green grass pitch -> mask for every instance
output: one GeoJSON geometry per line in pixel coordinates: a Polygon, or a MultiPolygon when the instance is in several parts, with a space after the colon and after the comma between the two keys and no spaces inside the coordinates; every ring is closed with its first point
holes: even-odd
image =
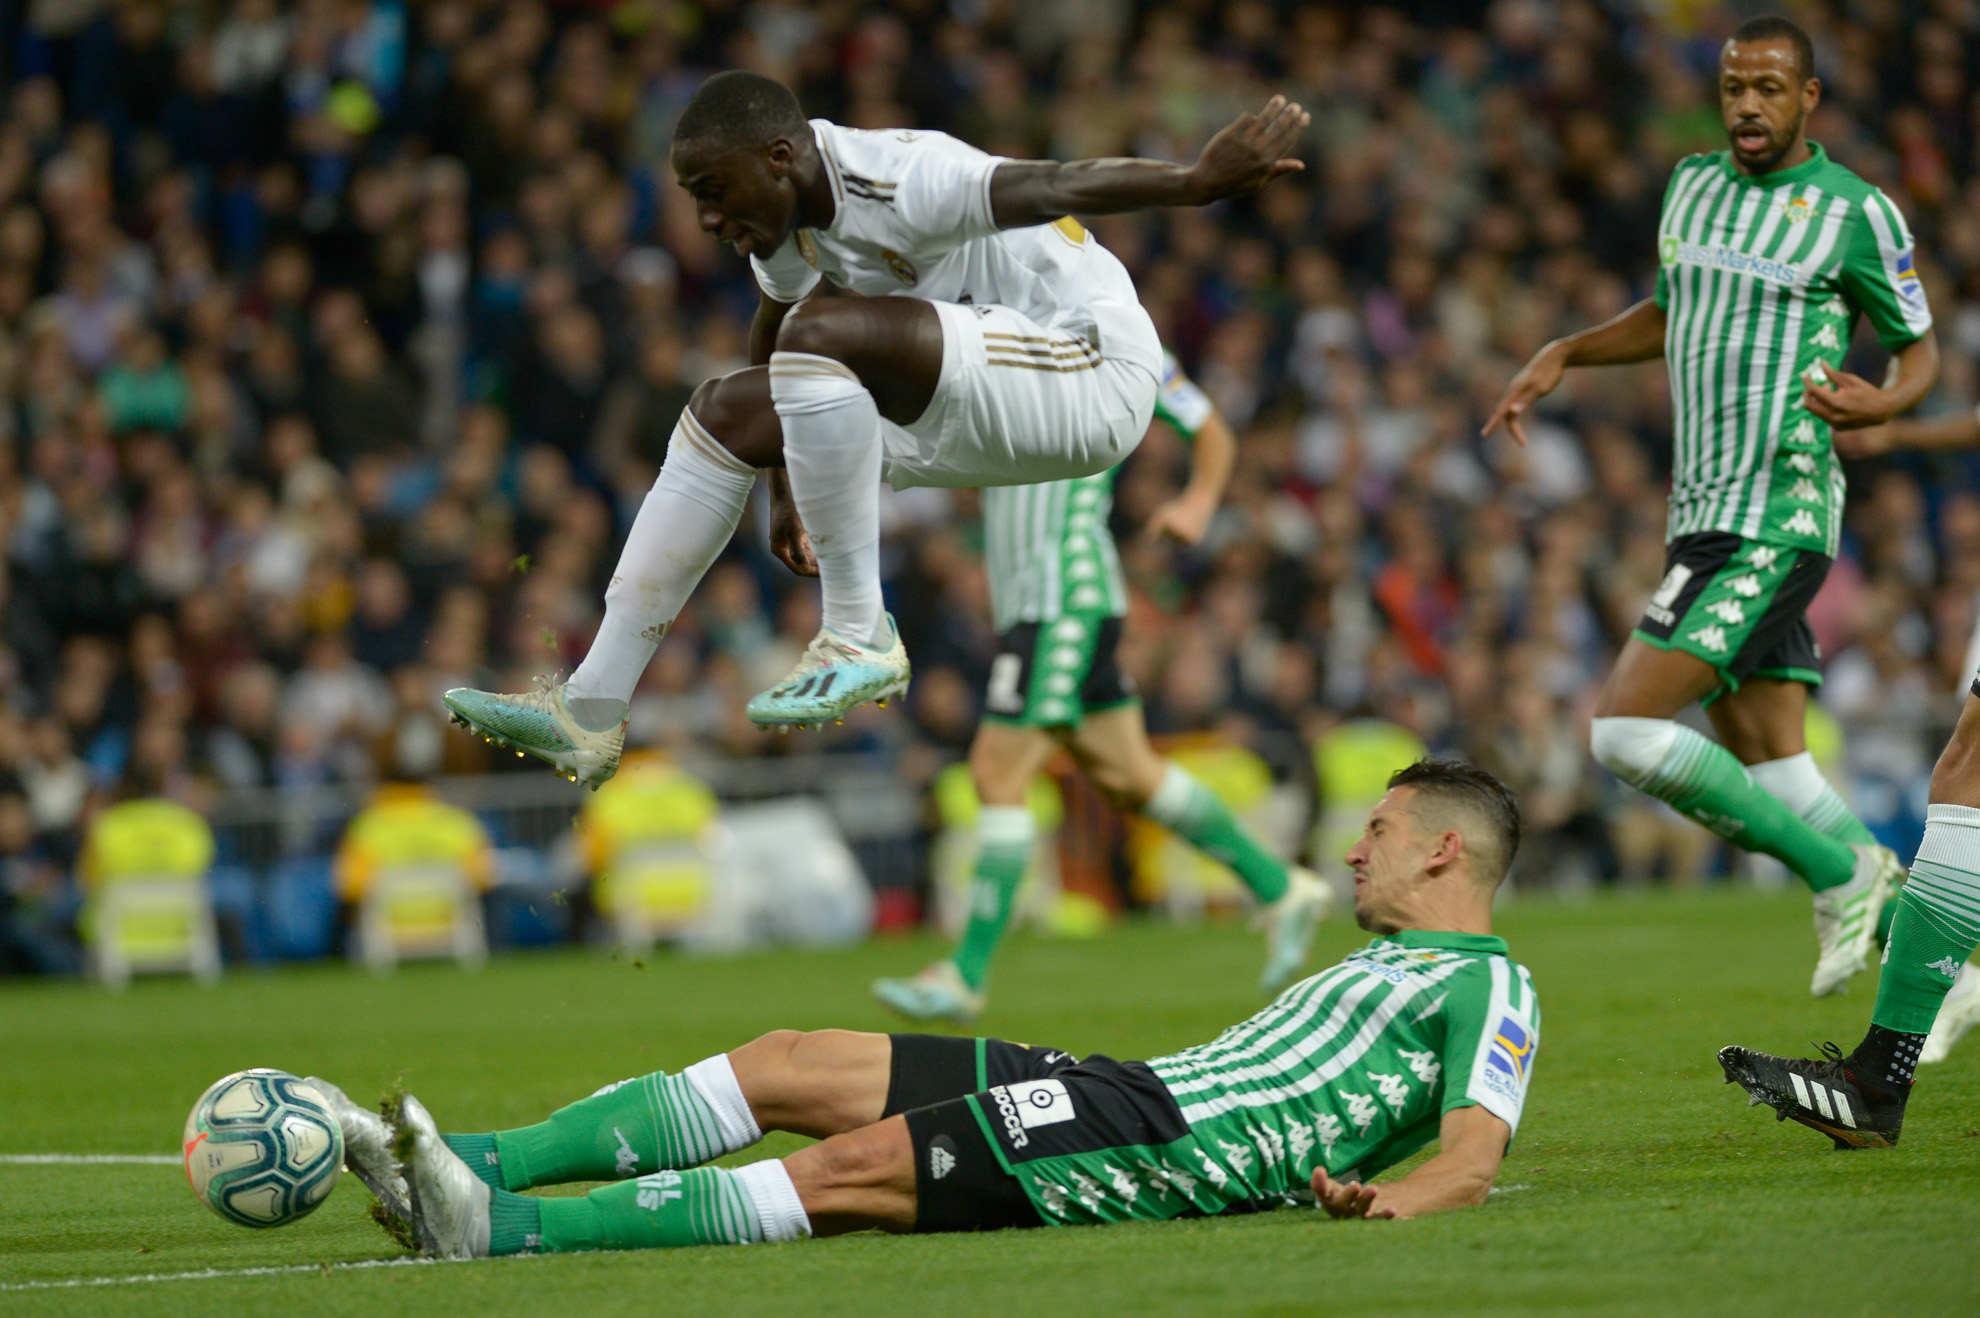
{"type": "MultiPolygon", "coordinates": [[[[367,1195],[350,1177],[316,1215],[289,1229],[252,1233],[199,1207],[176,1166],[0,1164],[0,1313],[560,1314],[588,1318],[611,1314],[1282,1314],[1316,1312],[1951,1313],[1979,1311],[1980,1038],[1923,1078],[1899,1151],[1840,1154],[1722,1085],[1712,1052],[1726,1041],[1795,1052],[1830,1037],[1850,1047],[1865,1027],[1874,980],[1865,974],[1848,997],[1814,1003],[1804,990],[1814,954],[1805,895],[1731,893],[1512,904],[1499,924],[1539,985],[1545,1028],[1524,1126],[1488,1207],[1409,1223],[1334,1223],[1308,1210],[1220,1220],[922,1238],[869,1235],[785,1245],[378,1268],[334,1267],[397,1253],[366,1217],[367,1195]],[[213,1278],[98,1282],[212,1270],[213,1278]]],[[[631,963],[564,953],[510,957],[473,976],[431,965],[379,980],[339,966],[236,975],[216,989],[142,981],[120,999],[81,984],[15,983],[0,987],[0,1154],[172,1153],[189,1104],[220,1073],[255,1064],[324,1074],[365,1095],[403,1076],[449,1126],[480,1129],[525,1123],[611,1079],[688,1063],[775,1026],[889,1028],[865,992],[871,976],[916,968],[934,945],[896,940],[845,952],[631,963]]],[[[1241,928],[1128,925],[1091,944],[1015,939],[1000,963],[987,1033],[1135,1058],[1201,1041],[1253,1010],[1259,943],[1241,928]]],[[[1321,953],[1333,958],[1363,937],[1340,921],[1323,931],[1321,953]]]]}

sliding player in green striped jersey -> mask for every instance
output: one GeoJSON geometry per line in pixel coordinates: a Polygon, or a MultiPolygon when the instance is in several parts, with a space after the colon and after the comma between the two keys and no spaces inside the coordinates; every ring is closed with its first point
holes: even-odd
{"type": "MultiPolygon", "coordinates": [[[[988,964],[1001,938],[1034,844],[1035,826],[1026,802],[1027,787],[1062,747],[1114,805],[1145,814],[1233,869],[1262,905],[1269,949],[1261,987],[1273,992],[1289,980],[1304,960],[1316,926],[1332,903],[1331,890],[1315,874],[1288,866],[1261,847],[1211,792],[1151,747],[1141,706],[1115,654],[1128,604],[1126,584],[1108,524],[1116,469],[1097,476],[1031,485],[987,488],[982,493],[993,614],[1002,644],[990,670],[985,716],[971,747],[970,766],[980,800],[979,849],[966,929],[954,953],[911,978],[876,980],[874,995],[911,1019],[969,1021],[983,1009],[988,964]]],[[[1178,497],[1155,511],[1145,532],[1189,545],[1201,540],[1217,508],[1235,460],[1236,439],[1207,398],[1167,354],[1154,415],[1192,443],[1191,480],[1178,497]]]]}
{"type": "Polygon", "coordinates": [[[1838,992],[1867,964],[1885,907],[1904,877],[1895,855],[1876,843],[1818,771],[1803,741],[1807,690],[1820,683],[1819,655],[1804,613],[1836,555],[1845,485],[1831,447],[1831,431],[1877,425],[1915,405],[1935,380],[1939,356],[1905,221],[1888,199],[1805,139],[1805,121],[1822,94],[1807,34],[1786,19],[1765,16],[1741,25],[1721,52],[1720,100],[1731,149],[1680,161],[1668,186],[1659,232],[1660,268],[1654,295],[1605,324],[1546,345],[1513,380],[1484,433],[1504,424],[1523,443],[1522,417],[1572,367],[1666,358],[1672,392],[1674,441],[1666,574],[1598,699],[1590,746],[1604,767],[1745,849],[1777,856],[1812,889],[1819,949],[1811,990],[1818,997],[1838,992]],[[1867,317],[1893,361],[1890,383],[1882,389],[1839,369],[1858,317],[1867,317]],[[1693,702],[1703,702],[1721,745],[1673,721],[1693,702]]]}
{"type": "Polygon", "coordinates": [[[365,1151],[367,1183],[407,1183],[412,1231],[425,1253],[452,1258],[777,1241],[871,1229],[927,1232],[1160,1220],[1315,1203],[1333,1217],[1404,1218],[1485,1203],[1529,1094],[1541,1025],[1531,977],[1491,931],[1491,900],[1518,846],[1518,806],[1502,783],[1468,764],[1425,760],[1399,772],[1346,859],[1355,876],[1355,920],[1377,938],[1210,1042],[1142,1063],[987,1039],[842,1031],[778,1031],[685,1068],[613,1084],[527,1128],[444,1135],[416,1098],[400,1100],[395,1133],[355,1104],[339,1108],[348,1148],[365,1151]],[[749,1148],[774,1129],[819,1139],[787,1157],[724,1167],[702,1165],[749,1148]],[[519,1192],[554,1183],[618,1180],[585,1196],[534,1196],[519,1192]],[[1434,1140],[1437,1153],[1395,1180],[1369,1182],[1434,1140]]]}

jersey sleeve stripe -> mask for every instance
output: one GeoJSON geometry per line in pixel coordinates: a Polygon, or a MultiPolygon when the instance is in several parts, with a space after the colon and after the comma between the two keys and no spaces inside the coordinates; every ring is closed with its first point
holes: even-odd
{"type": "Polygon", "coordinates": [[[1914,294],[1907,291],[1907,285],[1917,289],[1920,278],[1911,262],[1913,258],[1911,238],[1900,214],[1880,191],[1872,190],[1863,203],[1863,212],[1876,238],[1885,276],[1906,327],[1921,337],[1933,326],[1932,317],[1921,290],[1914,294]]]}

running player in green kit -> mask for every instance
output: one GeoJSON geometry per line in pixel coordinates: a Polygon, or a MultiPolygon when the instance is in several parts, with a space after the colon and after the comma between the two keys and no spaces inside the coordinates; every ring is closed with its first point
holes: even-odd
{"type": "Polygon", "coordinates": [[[404,1203],[422,1250],[445,1258],[783,1240],[861,1230],[942,1231],[1174,1218],[1316,1203],[1335,1217],[1399,1218],[1484,1203],[1524,1108],[1541,1028],[1531,978],[1490,931],[1492,898],[1518,846],[1518,806],[1501,782],[1461,762],[1424,761],[1398,772],[1346,859],[1355,875],[1357,921],[1377,938],[1210,1042],[1141,1064],[986,1039],[781,1030],[686,1068],[611,1085],[528,1128],[443,1136],[417,1099],[403,1098],[393,1133],[378,1116],[334,1096],[357,1174],[404,1203]],[[699,1165],[753,1145],[769,1129],[820,1138],[787,1158],[726,1169],[699,1165]],[[518,1192],[541,1184],[618,1180],[583,1197],[535,1197],[518,1192]],[[1435,1140],[1438,1153],[1393,1182],[1366,1182],[1435,1140]]]}
{"type": "Polygon", "coordinates": [[[1820,683],[1818,651],[1804,614],[1837,552],[1845,483],[1831,448],[1831,432],[1879,424],[1917,404],[1935,380],[1939,356],[1905,221],[1890,201],[1805,138],[1805,121],[1822,94],[1807,34],[1785,18],[1763,16],[1739,26],[1721,53],[1719,95],[1731,149],[1680,161],[1668,186],[1659,232],[1660,268],[1654,295],[1607,323],[1546,345],[1512,382],[1484,431],[1505,425],[1523,442],[1522,417],[1571,367],[1666,359],[1672,392],[1674,437],[1666,574],[1597,701],[1590,746],[1603,766],[1741,847],[1778,857],[1812,889],[1819,954],[1810,989],[1817,997],[1839,992],[1868,962],[1885,906],[1904,879],[1895,855],[1879,846],[1819,773],[1803,741],[1807,689],[1820,683]],[[1858,317],[1866,317],[1894,360],[1891,384],[1881,389],[1839,369],[1858,317]],[[1703,702],[1721,745],[1673,721],[1691,703],[1703,702]]]}
{"type": "MultiPolygon", "coordinates": [[[[1000,650],[991,667],[983,719],[968,757],[979,800],[979,848],[965,932],[953,953],[911,978],[882,978],[872,986],[877,998],[911,1019],[968,1022],[981,1013],[989,962],[1003,934],[1035,841],[1035,823],[1026,802],[1027,788],[1062,747],[1114,806],[1146,815],[1233,869],[1262,905],[1269,950],[1260,985],[1268,992],[1281,988],[1303,964],[1315,927],[1332,904],[1332,892],[1316,874],[1284,864],[1260,846],[1211,792],[1151,747],[1141,706],[1115,657],[1129,596],[1109,524],[1116,468],[1085,478],[982,490],[987,563],[1000,650]]],[[[1189,546],[1201,540],[1221,499],[1235,460],[1236,439],[1208,399],[1167,353],[1154,415],[1192,444],[1192,477],[1182,494],[1153,513],[1148,530],[1189,546]]]]}

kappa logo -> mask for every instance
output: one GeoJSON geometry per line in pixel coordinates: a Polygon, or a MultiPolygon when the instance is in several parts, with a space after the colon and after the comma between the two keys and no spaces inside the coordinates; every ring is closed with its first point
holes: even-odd
{"type": "Polygon", "coordinates": [[[1728,584],[1729,589],[1739,595],[1749,599],[1757,598],[1761,594],[1762,587],[1756,575],[1750,573],[1744,576],[1731,580],[1728,584]]]}
{"type": "Polygon", "coordinates": [[[638,1156],[622,1132],[618,1127],[614,1127],[613,1132],[618,1144],[615,1156],[615,1173],[618,1179],[624,1179],[634,1174],[638,1167],[638,1156]]]}
{"type": "Polygon", "coordinates": [[[1743,607],[1738,601],[1729,599],[1718,601],[1706,607],[1706,612],[1719,618],[1728,625],[1737,626],[1744,624],[1745,616],[1743,607]]]}
{"type": "Polygon", "coordinates": [[[1689,634],[1687,639],[1696,643],[1702,648],[1715,653],[1725,653],[1729,648],[1729,642],[1724,627],[1715,624],[1703,627],[1689,634]]]}
{"type": "Polygon", "coordinates": [[[1838,352],[1842,351],[1843,345],[1834,323],[1825,323],[1811,339],[1811,344],[1819,348],[1838,352]]]}
{"type": "Polygon", "coordinates": [[[957,1164],[956,1146],[952,1138],[945,1134],[938,1134],[931,1140],[929,1148],[929,1173],[932,1180],[942,1180],[954,1171],[957,1164]]]}
{"type": "Polygon", "coordinates": [[[1782,525],[1782,530],[1790,535],[1813,536],[1820,534],[1820,528],[1812,513],[1806,509],[1800,509],[1782,525]]]}
{"type": "Polygon", "coordinates": [[[1801,502],[1818,503],[1823,502],[1823,496],[1811,480],[1806,477],[1797,478],[1789,493],[1789,497],[1801,502]]]}
{"type": "Polygon", "coordinates": [[[1926,968],[1938,971],[1950,980],[1957,980],[1960,968],[1960,964],[1952,956],[1947,956],[1939,961],[1928,964],[1926,968]]]}
{"type": "Polygon", "coordinates": [[[1818,443],[1814,422],[1810,419],[1804,418],[1782,436],[1782,443],[1791,446],[1813,447],[1818,443]]]}
{"type": "MultiPolygon", "coordinates": [[[[1813,475],[1817,469],[1817,463],[1812,455],[1804,453],[1798,453],[1790,456],[1787,462],[1789,469],[1803,475],[1813,475]]],[[[1775,551],[1768,550],[1770,556],[1769,561],[1770,566],[1775,551]]],[[[1753,561],[1757,561],[1757,550],[1765,547],[1756,547],[1756,556],[1753,561]]]]}

